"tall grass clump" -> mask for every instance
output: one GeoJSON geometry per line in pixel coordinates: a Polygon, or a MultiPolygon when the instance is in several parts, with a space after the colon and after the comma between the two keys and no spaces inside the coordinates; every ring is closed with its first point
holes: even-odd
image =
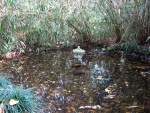
{"type": "Polygon", "coordinates": [[[0,99],[2,102],[4,106],[4,109],[6,113],[31,113],[38,112],[36,113],[40,112],[40,113],[42,112],[41,108],[42,104],[39,101],[39,96],[35,95],[34,92],[33,88],[24,89],[23,86],[24,85],[18,86],[12,85],[8,80],[1,76],[0,79],[0,99]]]}

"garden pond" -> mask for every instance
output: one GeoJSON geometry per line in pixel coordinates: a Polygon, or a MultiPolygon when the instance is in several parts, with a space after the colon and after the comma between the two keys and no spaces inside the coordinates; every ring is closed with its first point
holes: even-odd
{"type": "Polygon", "coordinates": [[[36,53],[29,54],[20,58],[15,58],[12,60],[7,60],[2,64],[0,66],[0,71],[5,75],[13,76],[12,81],[13,83],[19,85],[24,84],[24,88],[29,88],[34,87],[35,93],[41,96],[41,101],[45,103],[45,105],[43,108],[46,113],[148,113],[150,110],[150,98],[149,87],[150,73],[149,71],[150,67],[147,62],[141,63],[143,62],[134,61],[124,58],[125,63],[120,61],[121,56],[115,54],[113,55],[109,55],[105,53],[94,52],[90,51],[86,51],[86,54],[83,56],[82,61],[77,61],[79,60],[73,58],[73,55],[71,51],[54,51],[46,52],[42,51],[38,56],[36,53]]]}

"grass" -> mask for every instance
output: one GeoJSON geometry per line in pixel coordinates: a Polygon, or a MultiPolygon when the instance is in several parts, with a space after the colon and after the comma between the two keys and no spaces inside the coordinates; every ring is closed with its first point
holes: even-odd
{"type": "Polygon", "coordinates": [[[16,86],[10,83],[10,81],[9,81],[5,78],[1,76],[0,79],[0,100],[2,100],[2,102],[5,108],[5,112],[8,113],[32,113],[37,112],[41,113],[42,112],[41,107],[44,104],[40,103],[39,96],[35,95],[34,92],[33,88],[24,89],[23,86],[24,85],[18,86],[16,86]],[[12,105],[9,103],[11,99],[13,99],[17,101],[20,101],[16,104],[12,105]]]}

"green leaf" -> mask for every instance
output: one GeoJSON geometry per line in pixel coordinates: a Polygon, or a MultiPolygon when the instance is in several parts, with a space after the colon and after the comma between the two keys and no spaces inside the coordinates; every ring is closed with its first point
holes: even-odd
{"type": "Polygon", "coordinates": [[[113,49],[113,48],[109,46],[110,47],[107,47],[108,52],[109,51],[113,49]]]}
{"type": "Polygon", "coordinates": [[[124,45],[124,43],[122,43],[121,46],[122,48],[124,45]]]}
{"type": "Polygon", "coordinates": [[[149,35],[146,41],[147,43],[150,39],[150,36],[149,35]]]}

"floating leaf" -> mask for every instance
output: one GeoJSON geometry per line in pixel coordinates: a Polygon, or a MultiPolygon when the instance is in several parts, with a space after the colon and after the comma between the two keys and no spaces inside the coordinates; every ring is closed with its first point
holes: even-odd
{"type": "Polygon", "coordinates": [[[50,83],[48,81],[44,81],[45,84],[50,83]]]}
{"type": "Polygon", "coordinates": [[[130,108],[128,109],[132,108],[136,108],[140,106],[130,106],[125,108],[130,108]]]}
{"type": "Polygon", "coordinates": [[[66,89],[62,89],[63,93],[64,92],[68,91],[66,89]]]}
{"type": "Polygon", "coordinates": [[[68,92],[71,93],[70,89],[68,92]]]}

